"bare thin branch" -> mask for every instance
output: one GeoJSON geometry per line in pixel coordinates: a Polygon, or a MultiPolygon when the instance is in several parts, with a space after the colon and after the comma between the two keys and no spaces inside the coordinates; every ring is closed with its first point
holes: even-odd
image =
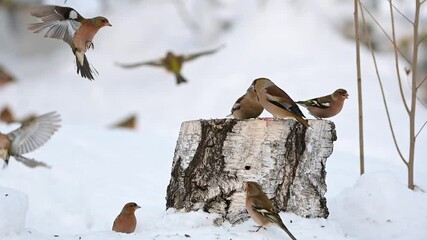
{"type": "Polygon", "coordinates": [[[421,43],[427,39],[427,35],[425,32],[418,42],[418,45],[423,44],[421,43]]]}
{"type": "Polygon", "coordinates": [[[427,121],[425,122],[424,123],[417,133],[416,133],[415,137],[416,139],[419,134],[423,129],[426,125],[427,123],[427,121]]]}
{"type": "Polygon", "coordinates": [[[364,142],[363,113],[362,90],[361,64],[360,55],[360,45],[359,22],[359,16],[358,11],[359,7],[358,2],[360,0],[354,0],[354,15],[355,29],[356,57],[357,79],[358,106],[359,140],[360,175],[363,175],[365,171],[364,154],[364,142]]]}
{"type": "Polygon", "coordinates": [[[427,79],[427,75],[418,85],[416,88],[418,91],[419,86],[420,88],[422,84],[423,86],[423,84],[427,79]]]}
{"type": "Polygon", "coordinates": [[[413,21],[412,21],[404,14],[393,4],[392,5],[392,0],[387,0],[396,11],[404,18],[410,23],[413,24],[413,21]]]}
{"type": "Polygon", "coordinates": [[[369,33],[367,27],[364,14],[364,9],[365,9],[362,5],[360,1],[359,1],[362,19],[363,21],[364,31],[366,35],[368,46],[370,50],[374,64],[378,82],[379,82],[381,93],[384,105],[386,111],[386,115],[388,120],[389,126],[391,132],[395,147],[398,153],[398,154],[405,165],[408,166],[408,163],[404,157],[400,149],[394,130],[386,99],[384,89],[378,67],[374,51],[372,47],[372,45],[369,33]]]}
{"type": "MultiPolygon", "coordinates": [[[[403,104],[406,111],[409,116],[409,109],[403,90],[402,83],[402,79],[400,73],[399,61],[398,50],[396,45],[397,44],[393,44],[394,48],[395,61],[396,73],[398,80],[399,89],[403,104]]],[[[390,14],[391,18],[392,36],[392,41],[395,43],[396,41],[395,24],[394,20],[394,16],[392,0],[388,0],[390,4],[390,14]]]]}
{"type": "Polygon", "coordinates": [[[376,24],[382,31],[392,44],[397,50],[400,54],[405,60],[406,62],[412,66],[412,64],[411,62],[400,49],[397,45],[392,39],[386,31],[381,25],[372,13],[366,7],[360,0],[359,2],[360,6],[367,12],[374,21],[376,24]]]}

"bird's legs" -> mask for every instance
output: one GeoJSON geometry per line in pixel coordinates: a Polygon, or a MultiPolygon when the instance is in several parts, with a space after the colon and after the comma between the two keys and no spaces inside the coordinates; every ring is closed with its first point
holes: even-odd
{"type": "Polygon", "coordinates": [[[265,227],[261,226],[255,226],[254,224],[254,227],[258,228],[255,230],[248,230],[251,232],[258,232],[261,228],[266,229],[265,227]]]}
{"type": "Polygon", "coordinates": [[[89,41],[87,41],[85,45],[86,49],[87,50],[91,48],[94,49],[94,45],[93,42],[89,41]]]}

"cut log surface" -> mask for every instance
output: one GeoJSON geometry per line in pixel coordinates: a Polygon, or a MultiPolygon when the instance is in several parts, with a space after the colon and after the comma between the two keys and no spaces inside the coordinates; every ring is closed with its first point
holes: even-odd
{"type": "Polygon", "coordinates": [[[255,119],[245,120],[223,119],[189,121],[182,123],[174,155],[170,182],[167,189],[166,208],[175,208],[181,211],[196,211],[201,210],[220,214],[223,218],[234,224],[245,220],[248,216],[245,206],[245,194],[244,183],[248,181],[258,182],[276,207],[281,211],[291,212],[303,217],[312,218],[317,217],[326,218],[329,213],[326,204],[326,159],[331,155],[333,148],[333,143],[336,139],[335,126],[330,120],[309,120],[310,128],[306,128],[293,119],[255,119]]]}

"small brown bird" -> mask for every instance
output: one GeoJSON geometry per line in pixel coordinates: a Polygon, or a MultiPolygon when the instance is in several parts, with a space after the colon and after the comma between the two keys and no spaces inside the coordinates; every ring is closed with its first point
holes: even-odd
{"type": "Polygon", "coordinates": [[[136,130],[137,128],[137,121],[138,123],[137,115],[135,114],[133,114],[129,116],[116,123],[111,126],[113,128],[121,128],[132,129],[136,130]]]}
{"type": "Polygon", "coordinates": [[[234,116],[234,118],[239,119],[245,119],[256,118],[261,115],[261,114],[264,109],[262,105],[258,102],[256,93],[254,90],[253,86],[252,86],[247,89],[247,92],[236,101],[231,110],[231,114],[228,116],[234,116]]]}
{"type": "Polygon", "coordinates": [[[264,192],[259,184],[255,182],[246,182],[246,208],[248,212],[251,217],[256,223],[261,226],[255,231],[258,231],[261,227],[265,227],[274,224],[276,225],[286,232],[292,240],[297,240],[293,235],[287,228],[278,214],[275,210],[271,202],[264,192]]]}
{"type": "Polygon", "coordinates": [[[133,233],[135,230],[137,223],[137,221],[134,213],[137,209],[142,208],[133,202],[128,202],[130,203],[125,204],[121,212],[116,218],[114,221],[113,225],[112,230],[116,232],[127,233],[133,233]]]}
{"type": "Polygon", "coordinates": [[[296,103],[291,99],[289,95],[277,86],[270,80],[266,78],[258,78],[253,81],[252,85],[254,89],[257,94],[258,100],[262,106],[276,118],[281,118],[292,117],[299,121],[302,124],[307,127],[309,126],[308,122],[296,103]]]}
{"type": "Polygon", "coordinates": [[[56,112],[51,112],[40,116],[30,121],[24,123],[17,129],[7,134],[0,133],[0,158],[4,160],[6,165],[8,164],[10,156],[12,156],[18,161],[29,167],[43,166],[48,167],[45,163],[26,158],[22,154],[28,153],[33,151],[45,144],[50,138],[59,128],[60,117],[56,112]]]}
{"type": "Polygon", "coordinates": [[[215,53],[223,47],[221,47],[211,50],[197,53],[193,54],[183,55],[176,55],[170,51],[167,52],[165,57],[157,60],[147,61],[137,63],[129,64],[115,63],[119,66],[123,68],[133,68],[146,65],[151,66],[161,67],[165,68],[169,72],[174,74],[176,78],[176,84],[180,84],[188,81],[181,75],[181,71],[184,62],[188,62],[197,58],[215,53]]]}
{"type": "Polygon", "coordinates": [[[12,111],[8,106],[5,106],[0,112],[0,122],[4,122],[10,124],[10,123],[14,123],[16,120],[12,111]]]}
{"type": "Polygon", "coordinates": [[[346,98],[347,100],[349,95],[345,89],[338,89],[333,93],[329,95],[311,99],[303,101],[297,101],[296,103],[308,109],[311,115],[312,115],[318,119],[327,118],[337,115],[342,109],[346,98]]]}
{"type": "Polygon", "coordinates": [[[1,88],[5,86],[10,83],[13,83],[15,80],[13,76],[3,68],[0,65],[0,88],[1,88]]]}
{"type": "Polygon", "coordinates": [[[59,39],[64,41],[69,44],[76,58],[77,74],[80,73],[83,78],[94,79],[93,74],[96,70],[92,69],[85,54],[89,48],[95,49],[92,41],[99,29],[105,26],[112,26],[106,18],[101,16],[90,19],[85,19],[75,10],[73,8],[50,5],[43,5],[41,6],[33,7],[29,10],[31,15],[40,18],[42,22],[29,25],[29,29],[35,33],[46,31],[44,37],[59,39]]]}

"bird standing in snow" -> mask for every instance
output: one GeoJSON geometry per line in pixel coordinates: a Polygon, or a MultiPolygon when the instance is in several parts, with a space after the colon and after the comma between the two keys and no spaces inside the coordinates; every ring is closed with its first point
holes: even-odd
{"type": "Polygon", "coordinates": [[[311,115],[312,115],[318,119],[327,118],[337,115],[342,109],[346,98],[347,100],[349,95],[346,90],[342,89],[338,89],[333,93],[329,95],[311,99],[303,101],[297,101],[296,103],[308,109],[311,115]]]}
{"type": "Polygon", "coordinates": [[[223,47],[220,47],[215,49],[198,53],[185,55],[177,55],[170,51],[167,52],[165,57],[157,60],[147,61],[129,64],[115,63],[119,66],[123,68],[133,68],[141,66],[152,66],[161,67],[165,68],[168,72],[170,72],[174,74],[176,78],[176,84],[180,84],[188,81],[181,75],[181,71],[184,62],[187,62],[203,56],[209,55],[214,53],[223,47]]]}
{"type": "Polygon", "coordinates": [[[284,224],[278,213],[274,211],[274,208],[271,202],[264,192],[259,184],[255,182],[246,182],[246,208],[248,212],[251,217],[256,223],[261,226],[255,231],[258,231],[261,227],[265,227],[274,224],[284,230],[289,236],[293,240],[297,240],[284,224]]]}
{"type": "Polygon", "coordinates": [[[48,167],[45,163],[26,158],[22,154],[28,153],[33,151],[45,144],[50,138],[59,128],[60,116],[54,112],[50,112],[34,119],[23,123],[21,127],[7,134],[0,133],[0,158],[4,160],[7,166],[10,156],[12,156],[18,161],[30,167],[34,167],[41,166],[48,167]]]}
{"type": "Polygon", "coordinates": [[[137,221],[134,212],[141,207],[137,205],[137,204],[133,202],[130,202],[126,204],[125,205],[119,215],[118,215],[114,221],[113,225],[112,230],[116,232],[127,233],[133,233],[135,230],[137,223],[137,221]]]}
{"type": "Polygon", "coordinates": [[[237,99],[231,110],[231,114],[228,116],[234,116],[234,118],[239,119],[243,119],[256,118],[261,114],[264,109],[262,105],[258,102],[256,93],[254,90],[253,86],[252,86],[247,89],[247,91],[244,95],[237,99]]]}
{"type": "Polygon", "coordinates": [[[257,94],[258,100],[262,106],[276,118],[280,118],[293,117],[306,127],[310,126],[309,125],[303,114],[295,102],[291,99],[289,95],[277,86],[270,80],[266,78],[258,78],[253,81],[252,85],[254,90],[257,94]]]}
{"type": "Polygon", "coordinates": [[[88,49],[90,48],[94,49],[93,38],[100,28],[107,26],[112,26],[106,18],[101,16],[89,19],[84,18],[75,10],[73,8],[50,5],[43,5],[41,6],[33,7],[29,10],[31,15],[40,18],[43,22],[30,24],[28,29],[36,33],[47,31],[43,37],[59,39],[64,41],[69,44],[76,58],[77,72],[79,74],[84,78],[88,78],[90,81],[94,79],[93,74],[96,70],[92,69],[85,54],[88,49]]]}

